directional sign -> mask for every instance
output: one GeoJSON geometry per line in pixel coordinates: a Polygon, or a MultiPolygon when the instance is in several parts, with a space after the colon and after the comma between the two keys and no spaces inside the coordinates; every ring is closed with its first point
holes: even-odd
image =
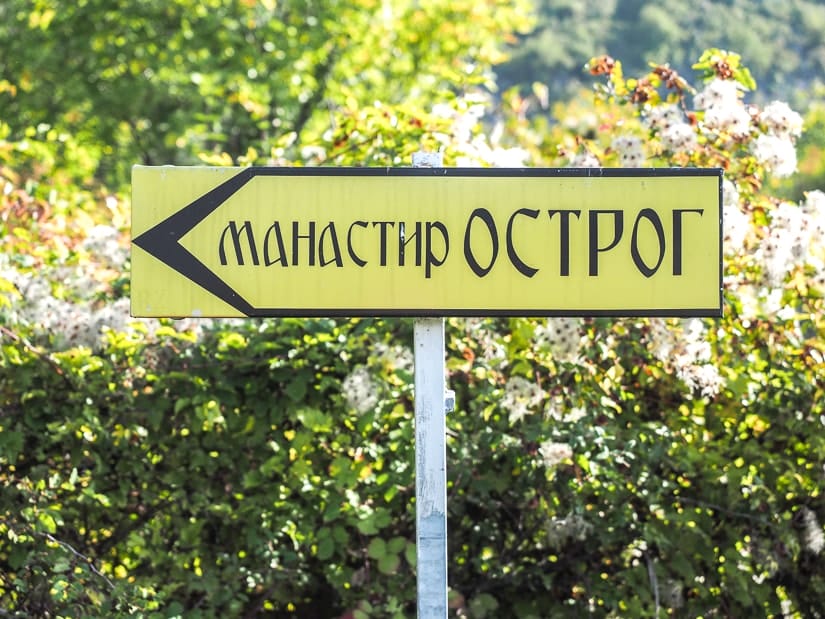
{"type": "Polygon", "coordinates": [[[446,315],[721,316],[721,169],[650,169],[280,168],[136,167],[133,171],[132,313],[136,316],[442,316],[446,315]]]}

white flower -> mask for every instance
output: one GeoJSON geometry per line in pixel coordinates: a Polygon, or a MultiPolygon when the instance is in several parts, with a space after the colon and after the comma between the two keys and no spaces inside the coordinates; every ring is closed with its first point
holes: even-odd
{"type": "Polygon", "coordinates": [[[787,137],[770,134],[759,135],[754,144],[754,155],[758,161],[767,167],[775,176],[780,178],[792,175],[797,170],[797,160],[796,151],[793,142],[787,137]]]}
{"type": "Polygon", "coordinates": [[[694,103],[697,108],[706,110],[716,106],[726,106],[738,103],[740,91],[737,82],[730,80],[724,80],[717,78],[710,81],[701,92],[694,97],[694,103]]]}
{"type": "Polygon", "coordinates": [[[825,295],[825,268],[820,268],[809,278],[808,283],[809,287],[817,291],[820,295],[825,295]]]}
{"type": "Polygon", "coordinates": [[[559,317],[547,319],[545,323],[536,325],[534,332],[534,341],[538,347],[548,348],[554,358],[560,361],[576,361],[582,341],[580,330],[581,321],[576,318],[559,317]]]}
{"type": "Polygon", "coordinates": [[[509,419],[511,423],[516,423],[528,415],[534,408],[540,404],[546,394],[537,384],[519,376],[512,376],[505,385],[505,392],[500,404],[509,414],[509,419]]]}
{"type": "Polygon", "coordinates": [[[794,136],[799,136],[802,131],[803,120],[801,116],[790,108],[787,103],[780,101],[773,101],[764,108],[760,117],[767,127],[769,132],[779,136],[789,137],[794,136]]]}
{"type": "Polygon", "coordinates": [[[797,258],[802,258],[806,255],[811,236],[809,218],[805,210],[794,204],[787,202],[781,202],[771,213],[771,231],[782,231],[788,233],[793,255],[797,258]]]}
{"type": "Polygon", "coordinates": [[[641,140],[637,137],[633,136],[620,136],[613,139],[610,147],[618,153],[622,167],[639,167],[643,164],[645,159],[641,140]]]}
{"type": "Polygon", "coordinates": [[[778,286],[793,268],[807,257],[808,250],[812,237],[809,217],[805,210],[795,205],[788,203],[782,203],[771,212],[771,222],[768,234],[763,241],[757,256],[760,260],[767,283],[771,286],[778,286]]]}
{"type": "Polygon", "coordinates": [[[666,105],[651,107],[646,110],[645,123],[652,129],[665,130],[676,124],[684,124],[684,115],[681,109],[675,103],[666,105]]]}
{"type": "Polygon", "coordinates": [[[718,394],[724,382],[717,367],[711,364],[696,364],[692,365],[679,365],[677,368],[677,374],[680,379],[684,381],[691,391],[698,391],[702,397],[712,397],[718,394]]]}
{"type": "Polygon", "coordinates": [[[473,131],[485,113],[485,106],[483,101],[474,101],[469,98],[459,99],[456,103],[456,107],[446,104],[439,103],[434,105],[431,111],[433,115],[438,117],[452,120],[451,134],[457,143],[462,144],[470,144],[473,131]]]}
{"type": "Polygon", "coordinates": [[[411,373],[414,371],[414,359],[412,351],[406,346],[399,344],[390,346],[382,342],[375,344],[376,355],[379,359],[393,370],[411,373]]]}
{"type": "Polygon", "coordinates": [[[734,206],[738,208],[740,207],[740,194],[737,185],[732,181],[731,181],[726,178],[723,181],[723,206],[734,206]]]}
{"type": "Polygon", "coordinates": [[[678,338],[676,332],[670,328],[665,320],[660,318],[650,318],[650,328],[647,336],[647,340],[653,354],[659,360],[664,362],[670,359],[671,353],[678,343],[678,338]]]}
{"type": "Polygon", "coordinates": [[[751,116],[740,99],[740,90],[738,84],[732,80],[722,80],[717,78],[708,83],[702,92],[695,96],[694,103],[697,109],[704,110],[704,126],[717,131],[723,131],[735,136],[745,136],[750,132],[751,116]]]}
{"type": "Polygon", "coordinates": [[[695,149],[698,145],[697,137],[693,128],[690,124],[681,122],[670,125],[662,131],[661,136],[662,145],[668,150],[675,152],[689,152],[695,149]]]}
{"type": "Polygon", "coordinates": [[[489,163],[494,167],[508,168],[511,167],[523,167],[529,158],[529,153],[523,148],[513,147],[515,148],[495,148],[490,150],[487,158],[489,163]]]}
{"type": "Polygon", "coordinates": [[[593,168],[600,167],[600,161],[596,156],[589,152],[574,155],[570,160],[570,167],[587,168],[593,168]]]}
{"type": "Polygon", "coordinates": [[[740,254],[743,250],[743,246],[751,228],[750,218],[738,206],[725,204],[723,207],[723,217],[724,237],[723,242],[725,254],[730,255],[740,254]]]}
{"type": "Polygon", "coordinates": [[[361,414],[365,413],[375,408],[379,400],[378,389],[376,384],[365,365],[360,365],[355,368],[344,380],[342,384],[342,392],[349,406],[361,414]]]}
{"type": "Polygon", "coordinates": [[[93,254],[100,260],[111,266],[118,267],[124,264],[128,256],[128,250],[119,243],[120,234],[116,229],[110,226],[98,225],[90,229],[81,245],[85,250],[93,254]]]}
{"type": "Polygon", "coordinates": [[[676,374],[688,387],[693,392],[699,392],[702,397],[711,397],[717,394],[724,382],[717,368],[710,363],[712,356],[711,347],[706,337],[706,328],[703,322],[697,318],[681,322],[681,330],[674,325],[670,325],[662,319],[651,319],[648,340],[654,355],[674,369],[676,374]]]}
{"type": "Polygon", "coordinates": [[[819,190],[807,192],[805,201],[801,208],[808,218],[811,236],[811,242],[820,246],[821,250],[825,244],[825,193],[819,190]]]}
{"type": "Polygon", "coordinates": [[[740,137],[749,134],[751,123],[751,116],[743,106],[737,101],[733,103],[715,105],[705,110],[704,122],[705,126],[718,131],[724,131],[734,136],[740,137]]]}
{"type": "Polygon", "coordinates": [[[586,416],[586,411],[584,407],[575,407],[571,409],[564,415],[563,420],[566,423],[575,423],[580,420],[586,416]]]}
{"type": "Polygon", "coordinates": [[[577,514],[572,513],[565,517],[554,517],[548,521],[546,530],[548,539],[548,545],[553,548],[559,548],[567,542],[571,540],[580,541],[584,541],[593,529],[593,525],[588,522],[581,516],[577,514]]]}
{"type": "Polygon", "coordinates": [[[318,145],[308,145],[302,147],[300,152],[302,161],[312,161],[312,160],[320,162],[325,160],[327,155],[326,149],[318,145]]]}
{"type": "Polygon", "coordinates": [[[800,511],[802,522],[802,527],[801,540],[803,548],[814,555],[820,554],[825,546],[825,536],[815,513],[807,507],[802,507],[800,511]]]}
{"type": "Polygon", "coordinates": [[[804,211],[814,216],[820,218],[825,219],[825,192],[818,190],[814,190],[806,193],[806,198],[803,207],[804,211]]]}
{"type": "Polygon", "coordinates": [[[540,444],[538,451],[542,459],[544,466],[551,468],[572,457],[573,453],[571,447],[565,443],[553,442],[551,439],[540,444]]]}

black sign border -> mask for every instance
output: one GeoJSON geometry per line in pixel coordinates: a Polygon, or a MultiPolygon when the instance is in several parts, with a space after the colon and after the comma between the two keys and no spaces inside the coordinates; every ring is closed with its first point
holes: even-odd
{"type": "MultiPolygon", "coordinates": [[[[618,317],[667,317],[682,318],[699,317],[720,318],[723,311],[723,253],[722,182],[724,171],[720,168],[447,168],[335,167],[272,167],[254,166],[240,169],[237,173],[183,208],[133,239],[132,243],[226,303],[247,317],[288,317],[305,318],[328,317],[618,317]],[[470,177],[545,178],[617,178],[718,177],[719,233],[718,307],[709,308],[661,309],[598,309],[554,310],[518,309],[496,310],[487,309],[435,310],[336,308],[313,311],[302,308],[255,308],[179,243],[184,236],[251,180],[259,176],[294,176],[315,177],[334,176],[373,177],[470,177]]],[[[166,165],[156,169],[171,169],[166,165]]]]}

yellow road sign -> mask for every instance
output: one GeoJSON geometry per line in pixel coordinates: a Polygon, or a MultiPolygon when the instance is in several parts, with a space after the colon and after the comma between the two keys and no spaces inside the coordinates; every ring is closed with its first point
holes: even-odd
{"type": "Polygon", "coordinates": [[[132,315],[139,316],[331,316],[428,315],[721,316],[721,169],[645,169],[282,168],[136,167],[133,171],[132,315]]]}

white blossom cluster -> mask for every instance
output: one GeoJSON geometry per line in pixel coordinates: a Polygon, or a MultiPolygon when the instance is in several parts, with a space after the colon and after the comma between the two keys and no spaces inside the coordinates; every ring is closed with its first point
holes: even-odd
{"type": "Polygon", "coordinates": [[[473,131],[485,113],[485,99],[481,97],[469,98],[459,101],[457,106],[437,103],[433,107],[431,112],[434,116],[450,120],[451,136],[436,136],[446,143],[453,141],[460,143],[470,143],[473,138],[473,131]]]}
{"type": "Polygon", "coordinates": [[[618,136],[612,140],[611,147],[618,155],[622,167],[632,168],[635,167],[640,167],[646,162],[641,139],[634,136],[625,135],[623,136],[618,136]]]}
{"type": "Polygon", "coordinates": [[[684,112],[676,105],[670,104],[648,109],[645,118],[646,124],[652,129],[657,131],[663,147],[667,150],[677,153],[693,151],[698,146],[698,142],[695,130],[685,119],[684,112]]]}
{"type": "Polygon", "coordinates": [[[572,448],[566,443],[555,442],[551,440],[547,440],[540,444],[538,451],[544,465],[548,468],[552,468],[566,460],[570,459],[573,455],[572,448]]]}
{"type": "Polygon", "coordinates": [[[585,168],[596,168],[601,166],[601,163],[596,155],[588,151],[586,152],[574,154],[569,160],[570,167],[585,168]]]}
{"type": "Polygon", "coordinates": [[[558,549],[570,541],[584,541],[589,536],[593,529],[593,525],[578,514],[572,513],[564,517],[553,517],[547,522],[546,529],[548,545],[552,548],[558,549]]]}
{"type": "MultiPolygon", "coordinates": [[[[805,267],[808,276],[806,280],[807,286],[821,294],[825,294],[825,192],[811,190],[801,204],[781,202],[768,212],[768,224],[753,256],[761,270],[762,278],[758,285],[735,276],[726,278],[726,284],[734,289],[741,305],[740,317],[746,327],[749,322],[761,316],[774,317],[784,320],[792,320],[797,313],[783,301],[783,283],[796,268],[805,267]]],[[[726,185],[722,192],[724,196],[725,250],[729,256],[741,253],[752,227],[749,217],[728,201],[733,191],[726,185]]]]}
{"type": "MultiPolygon", "coordinates": [[[[696,126],[686,121],[686,116],[680,107],[674,104],[647,107],[643,114],[644,124],[657,135],[662,148],[673,153],[690,153],[698,149],[702,135],[712,141],[720,138],[741,143],[749,137],[753,156],[776,177],[785,177],[795,172],[797,167],[795,140],[802,132],[802,117],[784,102],[774,101],[760,111],[757,106],[744,104],[743,89],[735,80],[716,78],[706,84],[703,90],[694,96],[694,104],[700,122],[696,126]]],[[[622,167],[641,167],[645,161],[643,142],[633,135],[619,135],[612,140],[611,149],[616,152],[622,167]]]]}
{"type": "Polygon", "coordinates": [[[765,106],[758,118],[767,131],[758,136],[754,143],[753,150],[754,156],[776,176],[781,178],[789,176],[797,170],[797,159],[794,141],[802,132],[802,118],[785,103],[780,101],[775,101],[765,106]]]}
{"type": "Polygon", "coordinates": [[[102,263],[111,267],[121,268],[125,263],[128,257],[128,249],[120,244],[120,232],[112,226],[98,225],[93,227],[89,230],[81,244],[82,248],[90,253],[102,263]]]}
{"type": "Polygon", "coordinates": [[[811,554],[818,555],[825,549],[825,535],[822,527],[813,511],[807,507],[800,508],[801,524],[802,528],[800,538],[802,548],[811,554]]]}
{"type": "Polygon", "coordinates": [[[500,338],[496,337],[493,331],[485,325],[484,319],[476,318],[466,318],[464,322],[465,331],[469,337],[475,340],[477,344],[483,360],[488,363],[493,364],[502,364],[506,363],[507,353],[504,345],[500,338]]]}
{"type": "Polygon", "coordinates": [[[677,374],[682,381],[687,385],[691,392],[697,393],[701,396],[711,398],[718,394],[724,383],[724,381],[717,367],[710,363],[697,363],[693,364],[677,365],[677,374]]]}
{"type": "Polygon", "coordinates": [[[800,114],[791,109],[787,103],[780,101],[774,101],[765,106],[760,115],[760,121],[766,125],[769,133],[779,136],[794,138],[801,135],[803,126],[803,120],[800,114]]]}
{"type": "Polygon", "coordinates": [[[792,318],[794,313],[793,309],[783,302],[783,288],[758,287],[753,285],[743,284],[738,286],[737,293],[741,306],[739,316],[745,329],[749,326],[751,321],[760,317],[777,318],[781,320],[786,320],[792,318]]]}
{"type": "Polygon", "coordinates": [[[485,134],[474,134],[474,130],[479,124],[486,111],[487,98],[480,95],[468,95],[458,101],[457,105],[437,104],[432,107],[432,115],[451,120],[449,134],[435,133],[435,138],[445,147],[452,147],[463,153],[456,158],[456,165],[460,167],[478,167],[485,165],[496,167],[523,167],[529,159],[529,154],[525,149],[518,147],[508,148],[497,146],[500,129],[494,129],[489,139],[485,134]]]}
{"type": "Polygon", "coordinates": [[[651,129],[655,129],[660,131],[665,130],[674,125],[684,123],[684,116],[680,108],[674,104],[648,107],[645,111],[645,119],[646,123],[651,129]]]}
{"type": "Polygon", "coordinates": [[[710,344],[706,339],[706,328],[699,319],[691,319],[680,323],[679,327],[670,327],[665,320],[655,318],[650,320],[650,327],[647,337],[649,347],[654,356],[671,367],[679,378],[687,385],[691,392],[696,393],[703,397],[714,397],[725,383],[718,369],[713,363],[710,344]]]}
{"type": "Polygon", "coordinates": [[[805,261],[812,238],[811,231],[818,225],[811,222],[809,215],[800,206],[785,202],[781,202],[770,214],[770,224],[768,232],[763,240],[758,253],[767,284],[772,287],[780,285],[785,278],[792,269],[805,261]]]}
{"type": "Polygon", "coordinates": [[[567,407],[564,396],[556,395],[549,398],[546,406],[545,413],[548,418],[565,423],[575,423],[586,417],[587,413],[586,409],[581,406],[567,407]]]}
{"type": "Polygon", "coordinates": [[[794,143],[788,138],[768,133],[759,135],[754,142],[753,153],[757,160],[773,173],[777,178],[783,178],[791,175],[797,170],[797,158],[794,143]]]}
{"type": "Polygon", "coordinates": [[[806,198],[802,206],[802,210],[810,220],[811,228],[811,243],[816,245],[820,250],[825,249],[825,192],[818,190],[807,192],[806,198]]]}
{"type": "Polygon", "coordinates": [[[802,209],[808,219],[810,236],[809,243],[809,249],[807,257],[807,263],[814,270],[808,280],[808,285],[825,296],[825,193],[817,190],[807,193],[802,209]]]}
{"type": "Polygon", "coordinates": [[[577,318],[560,317],[556,318],[548,318],[544,324],[537,324],[535,328],[533,338],[536,346],[541,349],[547,349],[556,360],[566,362],[576,362],[583,340],[581,332],[581,320],[577,318]]]}
{"type": "Polygon", "coordinates": [[[414,357],[412,351],[406,346],[400,344],[390,345],[380,342],[375,345],[375,353],[380,361],[394,371],[400,371],[410,373],[414,372],[414,357]]]}
{"type": "MultiPolygon", "coordinates": [[[[66,350],[76,347],[85,347],[95,350],[101,349],[105,342],[106,332],[134,333],[139,330],[151,338],[161,324],[157,319],[131,318],[129,310],[130,299],[122,298],[108,302],[94,303],[89,297],[99,286],[87,273],[69,269],[65,267],[52,269],[47,272],[25,273],[9,266],[0,270],[0,276],[13,284],[20,296],[12,311],[15,320],[32,326],[36,334],[50,338],[54,350],[66,350]],[[57,282],[66,292],[65,296],[55,296],[50,282],[57,282]]],[[[94,247],[100,258],[113,261],[108,265],[120,269],[123,263],[114,261],[125,259],[125,255],[113,243],[108,230],[101,229],[94,235],[89,247],[94,247]]],[[[182,320],[174,322],[176,331],[199,331],[207,326],[204,321],[182,320]]]]}
{"type": "Polygon", "coordinates": [[[742,209],[740,205],[740,195],[737,187],[731,180],[723,179],[723,250],[726,255],[735,255],[741,252],[751,228],[751,219],[742,209]]]}
{"type": "Polygon", "coordinates": [[[722,132],[734,137],[745,137],[750,133],[752,117],[750,113],[743,103],[739,84],[735,81],[716,78],[710,81],[701,92],[694,97],[694,104],[697,109],[704,112],[703,122],[705,127],[717,132],[722,132]]]}
{"type": "Polygon", "coordinates": [[[513,424],[521,420],[534,411],[542,402],[545,396],[544,390],[537,384],[519,376],[512,376],[506,383],[503,396],[499,405],[508,412],[510,424],[513,424]]]}
{"type": "Polygon", "coordinates": [[[661,132],[660,139],[664,148],[675,153],[689,153],[696,149],[698,145],[698,140],[695,132],[692,126],[683,122],[671,126],[661,132]]]}
{"type": "Polygon", "coordinates": [[[341,391],[348,405],[358,413],[363,414],[372,410],[376,407],[379,401],[379,393],[378,386],[366,366],[360,365],[354,368],[341,384],[341,391]]]}

